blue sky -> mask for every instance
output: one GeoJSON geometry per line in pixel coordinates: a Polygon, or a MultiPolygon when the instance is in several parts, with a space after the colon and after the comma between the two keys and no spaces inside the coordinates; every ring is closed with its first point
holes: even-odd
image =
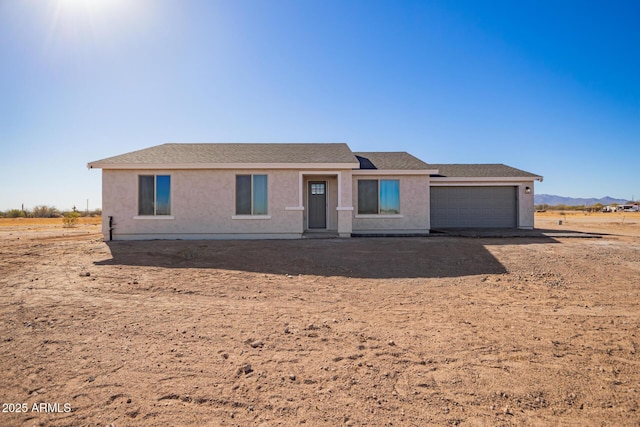
{"type": "Polygon", "coordinates": [[[274,1],[69,0],[0,0],[0,210],[46,204],[62,209],[100,206],[101,171],[86,169],[87,162],[167,142],[347,142],[354,151],[407,151],[430,163],[503,163],[545,176],[535,192],[578,197],[640,197],[640,2],[636,1],[388,1],[322,0],[274,1]]]}

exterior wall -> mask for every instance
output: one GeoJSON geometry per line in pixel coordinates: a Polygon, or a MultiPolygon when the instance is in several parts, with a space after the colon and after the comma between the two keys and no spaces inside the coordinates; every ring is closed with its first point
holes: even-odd
{"type": "Polygon", "coordinates": [[[388,175],[361,175],[353,174],[352,179],[353,221],[353,232],[367,233],[396,234],[428,233],[430,228],[429,197],[430,192],[429,177],[425,175],[404,175],[400,176],[388,175]],[[400,191],[400,215],[358,215],[358,179],[399,179],[400,191]]]}
{"type": "Polygon", "coordinates": [[[535,209],[534,200],[534,181],[526,182],[518,186],[518,228],[525,229],[530,229],[534,228],[534,213],[535,209]],[[525,193],[527,187],[531,188],[529,194],[525,193]]]}
{"type": "Polygon", "coordinates": [[[430,228],[430,185],[509,185],[518,187],[518,228],[534,228],[534,181],[486,181],[450,180],[443,181],[424,175],[361,175],[350,170],[319,172],[303,172],[296,170],[115,170],[104,169],[102,182],[103,210],[102,230],[106,241],[109,237],[109,215],[114,218],[113,240],[172,239],[299,238],[307,227],[306,211],[309,180],[327,180],[328,195],[327,229],[335,231],[342,237],[349,237],[351,233],[398,234],[428,233],[430,228]],[[358,215],[358,179],[397,179],[400,183],[400,215],[358,215]],[[235,218],[235,177],[239,174],[266,174],[268,178],[268,216],[235,218]],[[138,175],[171,175],[171,216],[138,217],[138,175]]]}
{"type": "Polygon", "coordinates": [[[136,239],[198,239],[221,238],[299,238],[303,231],[303,211],[285,210],[285,206],[298,206],[299,174],[294,170],[103,170],[103,231],[105,239],[109,238],[108,217],[113,216],[114,225],[113,240],[136,239]],[[235,214],[235,178],[236,174],[268,174],[268,219],[232,219],[235,214]],[[138,213],[138,175],[171,175],[171,217],[160,216],[137,219],[138,213]]]}

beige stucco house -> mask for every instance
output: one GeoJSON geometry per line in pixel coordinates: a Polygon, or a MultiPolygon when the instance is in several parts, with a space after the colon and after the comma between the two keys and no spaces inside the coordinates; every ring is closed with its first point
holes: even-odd
{"type": "Polygon", "coordinates": [[[362,235],[425,235],[435,228],[470,227],[533,227],[533,181],[543,179],[536,175],[503,165],[431,165],[405,152],[353,152],[345,143],[316,143],[312,144],[165,144],[89,163],[88,168],[102,168],[103,230],[106,240],[179,239],[296,238],[322,233],[342,237],[362,235]]]}

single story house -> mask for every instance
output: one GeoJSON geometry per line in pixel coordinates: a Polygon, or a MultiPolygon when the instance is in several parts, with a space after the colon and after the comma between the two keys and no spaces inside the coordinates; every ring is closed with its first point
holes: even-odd
{"type": "Polygon", "coordinates": [[[543,177],[500,164],[428,164],[405,152],[353,152],[345,143],[269,144],[206,143],[202,144],[165,144],[92,162],[87,167],[102,169],[103,232],[107,240],[173,239],[299,238],[308,233],[321,232],[343,237],[358,235],[426,235],[433,229],[459,227],[501,227],[534,228],[533,182],[543,177]]]}

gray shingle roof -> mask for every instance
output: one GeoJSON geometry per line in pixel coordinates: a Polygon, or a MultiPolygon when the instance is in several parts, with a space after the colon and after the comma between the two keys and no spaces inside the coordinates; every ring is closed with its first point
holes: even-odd
{"type": "Polygon", "coordinates": [[[361,170],[438,170],[439,174],[431,176],[438,177],[487,177],[500,178],[519,177],[542,178],[537,175],[502,164],[428,164],[406,152],[352,152],[346,143],[172,143],[168,143],[104,159],[89,163],[89,167],[130,167],[188,165],[245,164],[323,164],[338,164],[350,169],[359,164],[361,170]]]}
{"type": "Polygon", "coordinates": [[[360,163],[360,169],[396,170],[420,170],[433,169],[431,166],[421,160],[406,152],[354,152],[355,155],[360,163]]]}
{"type": "Polygon", "coordinates": [[[438,177],[494,177],[498,178],[519,177],[523,177],[540,178],[540,176],[532,173],[521,170],[502,164],[428,164],[428,169],[435,169],[439,170],[439,174],[431,176],[438,177]]]}
{"type": "Polygon", "coordinates": [[[321,163],[325,164],[334,163],[342,163],[355,164],[357,160],[347,145],[343,143],[201,143],[168,143],[92,162],[88,165],[95,167],[102,167],[102,165],[148,165],[213,164],[266,163],[321,163]]]}

